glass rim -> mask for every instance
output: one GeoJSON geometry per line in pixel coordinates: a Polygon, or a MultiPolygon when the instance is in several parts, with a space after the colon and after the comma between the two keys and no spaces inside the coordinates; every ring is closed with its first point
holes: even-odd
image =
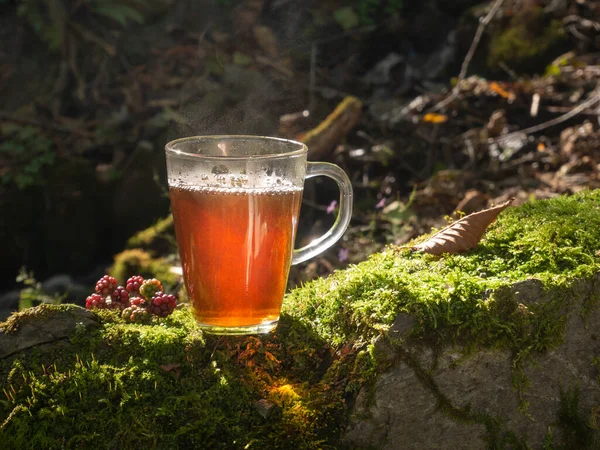
{"type": "Polygon", "coordinates": [[[165,152],[175,156],[194,158],[206,160],[214,159],[217,160],[226,160],[271,159],[285,157],[304,155],[308,152],[308,147],[304,143],[294,140],[276,137],[252,135],[209,135],[203,136],[199,135],[197,136],[190,136],[176,139],[169,142],[165,145],[165,152]],[[285,152],[279,153],[248,155],[206,155],[182,150],[175,147],[179,144],[195,140],[200,142],[205,141],[207,142],[226,139],[233,140],[264,141],[272,141],[295,146],[299,148],[285,152]]]}

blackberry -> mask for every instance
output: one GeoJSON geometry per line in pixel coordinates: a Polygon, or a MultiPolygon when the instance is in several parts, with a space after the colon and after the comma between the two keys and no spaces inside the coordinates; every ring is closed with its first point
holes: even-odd
{"type": "Polygon", "coordinates": [[[126,322],[131,323],[148,323],[151,319],[150,315],[146,309],[134,306],[131,306],[126,308],[122,311],[121,316],[126,322]]]}
{"type": "Polygon", "coordinates": [[[102,309],[107,309],[106,298],[98,294],[92,294],[86,298],[86,309],[90,310],[95,308],[102,309]]]}
{"type": "Polygon", "coordinates": [[[143,277],[138,275],[137,275],[130,277],[127,281],[126,285],[126,289],[131,295],[136,296],[136,297],[140,295],[139,292],[140,288],[144,282],[145,281],[143,277]]]}
{"type": "Polygon", "coordinates": [[[151,322],[152,318],[151,314],[145,309],[143,308],[137,308],[135,309],[134,309],[130,317],[131,321],[134,323],[147,323],[151,322]]]}
{"type": "Polygon", "coordinates": [[[165,317],[171,314],[175,308],[177,304],[176,298],[174,295],[166,294],[162,292],[157,292],[152,298],[147,308],[149,312],[159,317],[165,317]]]}
{"type": "Polygon", "coordinates": [[[96,293],[103,296],[107,296],[111,294],[117,287],[117,280],[113,277],[108,275],[104,275],[96,284],[95,289],[96,293]]]}
{"type": "Polygon", "coordinates": [[[163,287],[159,280],[152,278],[154,279],[145,280],[139,289],[140,293],[145,299],[150,300],[155,294],[159,292],[163,293],[163,287]]]}
{"type": "Polygon", "coordinates": [[[123,286],[118,286],[111,294],[111,307],[115,309],[118,308],[123,309],[127,307],[129,303],[129,294],[127,290],[123,286]]]}
{"type": "Polygon", "coordinates": [[[130,306],[133,306],[141,308],[146,308],[147,304],[147,300],[142,297],[131,297],[129,301],[130,306]]]}
{"type": "Polygon", "coordinates": [[[121,312],[121,317],[127,322],[131,323],[131,316],[134,310],[138,308],[134,307],[131,306],[126,308],[121,312]]]}

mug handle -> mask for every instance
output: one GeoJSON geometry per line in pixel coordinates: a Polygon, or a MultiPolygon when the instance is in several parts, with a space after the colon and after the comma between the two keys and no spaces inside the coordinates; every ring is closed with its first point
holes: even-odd
{"type": "Polygon", "coordinates": [[[326,176],[333,179],[338,185],[340,192],[339,212],[335,221],[331,228],[322,236],[314,240],[309,244],[299,249],[293,250],[292,264],[297,264],[305,261],[321,253],[339,240],[348,226],[352,215],[352,200],[353,196],[351,183],[345,172],[338,166],[330,163],[320,162],[307,162],[306,179],[318,176],[326,176]]]}

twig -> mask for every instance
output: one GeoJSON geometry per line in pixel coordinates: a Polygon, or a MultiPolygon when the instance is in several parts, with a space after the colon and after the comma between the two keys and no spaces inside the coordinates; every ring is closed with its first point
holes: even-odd
{"type": "Polygon", "coordinates": [[[95,133],[88,132],[88,131],[70,128],[55,124],[56,123],[45,123],[37,120],[31,119],[15,116],[9,113],[0,110],[0,119],[15,123],[37,127],[63,133],[75,134],[84,137],[93,137],[95,133]]]}
{"type": "Polygon", "coordinates": [[[511,79],[515,81],[519,79],[519,78],[515,71],[510,68],[504,61],[501,61],[498,63],[500,68],[504,70],[509,76],[511,79]]]}
{"type": "Polygon", "coordinates": [[[488,13],[480,22],[475,34],[474,38],[462,64],[458,77],[457,82],[450,95],[430,109],[430,111],[437,111],[444,107],[456,98],[460,91],[461,82],[463,81],[466,76],[468,68],[483,35],[483,33],[486,27],[495,15],[505,0],[496,0],[488,13]]]}
{"type": "MultiPolygon", "coordinates": [[[[558,106],[549,106],[545,109],[549,112],[554,113],[563,113],[571,111],[571,108],[558,106]]],[[[585,110],[580,112],[580,114],[584,115],[593,116],[600,116],[600,108],[596,109],[597,110],[591,109],[585,110]]]]}
{"type": "Polygon", "coordinates": [[[495,143],[521,135],[528,135],[559,124],[566,121],[579,114],[600,100],[600,89],[588,99],[582,102],[577,106],[573,108],[568,112],[560,116],[543,123],[498,137],[488,140],[488,143],[495,143]]]}

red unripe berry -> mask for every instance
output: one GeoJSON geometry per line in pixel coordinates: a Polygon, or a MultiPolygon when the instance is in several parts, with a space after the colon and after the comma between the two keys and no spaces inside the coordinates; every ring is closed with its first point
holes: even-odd
{"type": "Polygon", "coordinates": [[[123,309],[127,307],[129,303],[129,294],[127,290],[123,286],[118,286],[111,294],[111,301],[112,299],[111,307],[116,309],[117,308],[123,309]]]}
{"type": "Polygon", "coordinates": [[[147,304],[146,300],[142,297],[131,297],[129,301],[130,305],[133,306],[143,308],[145,308],[147,304]]]}
{"type": "Polygon", "coordinates": [[[171,314],[177,305],[176,297],[174,295],[166,294],[162,292],[157,292],[152,298],[147,308],[149,312],[157,316],[162,317],[166,317],[171,314]]]}
{"type": "Polygon", "coordinates": [[[117,287],[117,280],[113,277],[108,275],[104,275],[96,284],[95,289],[96,293],[101,295],[106,296],[110,295],[117,287]]]}
{"type": "Polygon", "coordinates": [[[105,309],[107,306],[106,302],[106,298],[98,294],[92,294],[86,298],[86,309],[90,310],[96,308],[101,309],[105,309]]]}
{"type": "Polygon", "coordinates": [[[127,280],[126,287],[127,291],[131,294],[132,294],[138,297],[140,288],[144,282],[145,281],[143,277],[138,275],[136,275],[131,277],[127,280]]]}

